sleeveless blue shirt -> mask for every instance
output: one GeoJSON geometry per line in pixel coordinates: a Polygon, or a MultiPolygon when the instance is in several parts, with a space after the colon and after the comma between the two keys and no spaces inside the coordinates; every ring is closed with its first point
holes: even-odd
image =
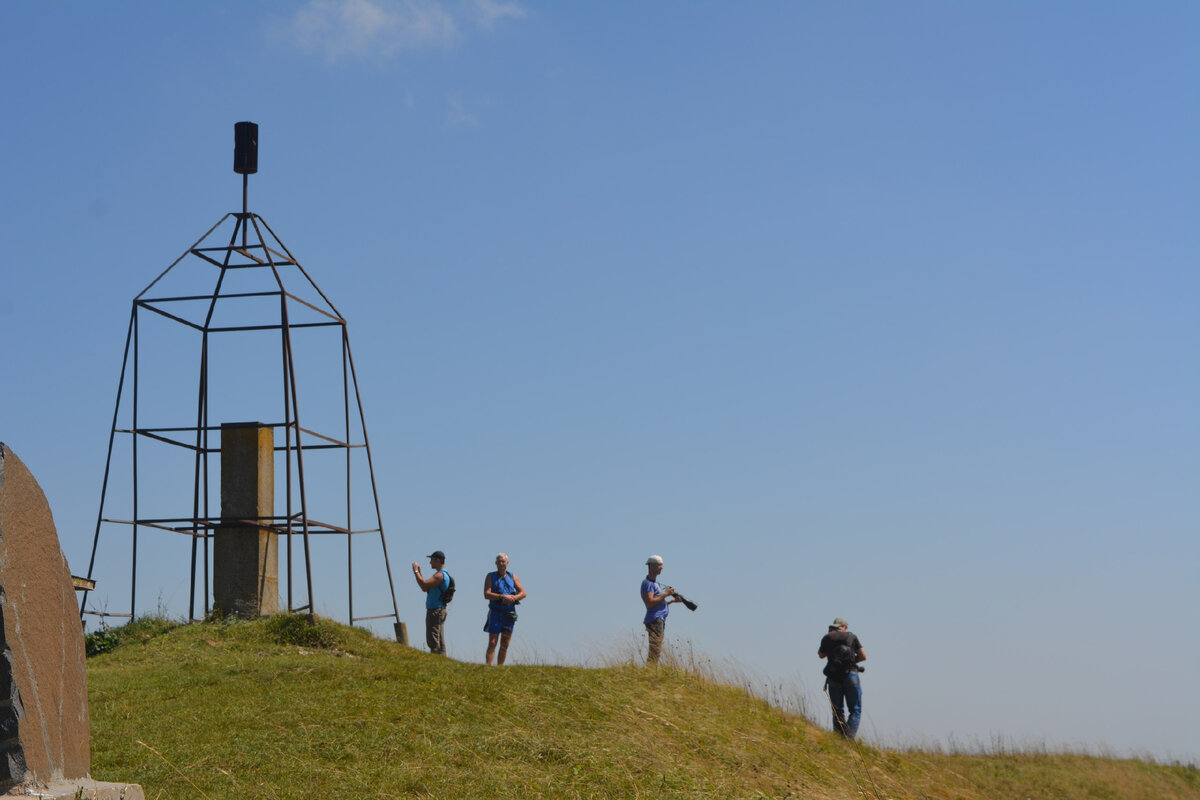
{"type": "MultiPolygon", "coordinates": [[[[499,577],[498,571],[494,571],[489,574],[492,592],[504,595],[514,595],[518,593],[513,578],[513,573],[507,572],[503,577],[499,577]]],[[[496,601],[489,601],[489,608],[498,611],[506,611],[511,610],[511,606],[500,603],[496,601]]]]}
{"type": "Polygon", "coordinates": [[[449,587],[449,574],[443,570],[440,571],[443,577],[439,585],[432,588],[426,593],[426,609],[433,609],[441,608],[446,604],[441,601],[442,592],[449,587]]]}

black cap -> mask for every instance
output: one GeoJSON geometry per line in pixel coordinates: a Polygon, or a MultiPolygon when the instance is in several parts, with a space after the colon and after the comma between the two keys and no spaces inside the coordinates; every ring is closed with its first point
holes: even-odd
{"type": "Polygon", "coordinates": [[[443,551],[439,550],[435,550],[435,551],[427,556],[429,558],[435,558],[439,560],[445,561],[445,555],[443,551]]]}

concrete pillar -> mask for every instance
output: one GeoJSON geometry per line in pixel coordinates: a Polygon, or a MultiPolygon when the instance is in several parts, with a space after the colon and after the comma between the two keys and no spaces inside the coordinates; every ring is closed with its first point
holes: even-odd
{"type": "Polygon", "coordinates": [[[243,521],[258,518],[266,525],[274,515],[273,499],[274,475],[273,429],[260,423],[226,423],[221,426],[221,509],[222,523],[214,534],[214,599],[216,608],[224,614],[252,618],[277,613],[279,609],[278,561],[278,535],[243,521]]]}

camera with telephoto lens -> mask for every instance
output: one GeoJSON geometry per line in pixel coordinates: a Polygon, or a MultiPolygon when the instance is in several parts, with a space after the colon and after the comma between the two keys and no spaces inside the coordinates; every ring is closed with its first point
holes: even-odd
{"type": "Polygon", "coordinates": [[[690,611],[695,611],[698,607],[696,603],[689,600],[676,590],[674,594],[678,602],[682,602],[690,611]]]}

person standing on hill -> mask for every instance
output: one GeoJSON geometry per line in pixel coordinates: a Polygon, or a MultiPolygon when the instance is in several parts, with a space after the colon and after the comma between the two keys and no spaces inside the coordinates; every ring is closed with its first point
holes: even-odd
{"type": "Polygon", "coordinates": [[[837,617],[829,627],[827,634],[822,638],[818,653],[820,659],[829,659],[822,672],[826,677],[826,688],[832,706],[834,731],[851,740],[855,738],[860,724],[862,708],[862,694],[858,663],[866,660],[866,654],[858,637],[847,630],[849,624],[845,618],[837,617]]]}
{"type": "Polygon", "coordinates": [[[674,587],[662,587],[657,579],[663,568],[663,558],[658,555],[651,555],[646,562],[648,574],[642,583],[640,593],[646,609],[644,624],[648,634],[649,646],[647,660],[648,665],[658,663],[665,637],[665,627],[669,604],[676,601],[674,587]]]}
{"type": "Polygon", "coordinates": [[[431,568],[435,572],[427,579],[422,577],[420,565],[416,562],[412,563],[413,573],[418,585],[426,595],[426,641],[431,653],[446,655],[444,632],[444,625],[447,614],[447,607],[443,594],[451,585],[450,575],[444,570],[445,554],[440,550],[436,550],[428,556],[431,568]]]}
{"type": "Polygon", "coordinates": [[[527,595],[518,577],[513,573],[508,572],[509,557],[504,553],[498,553],[495,562],[497,569],[485,576],[484,595],[489,602],[489,611],[484,629],[489,636],[485,659],[486,665],[492,665],[494,655],[498,665],[504,665],[517,614],[515,607],[527,595]],[[496,655],[496,647],[499,640],[499,651],[496,655]]]}

